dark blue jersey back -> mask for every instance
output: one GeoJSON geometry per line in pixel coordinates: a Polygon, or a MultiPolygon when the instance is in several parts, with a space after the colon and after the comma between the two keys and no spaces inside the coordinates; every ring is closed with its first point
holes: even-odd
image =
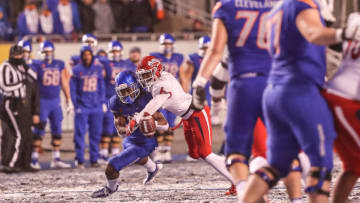
{"type": "Polygon", "coordinates": [[[319,7],[313,0],[284,0],[275,6],[269,16],[269,23],[268,37],[270,40],[270,52],[273,58],[272,67],[269,79],[269,83],[277,84],[292,83],[314,82],[318,85],[322,85],[325,77],[326,66],[325,61],[325,47],[309,43],[301,34],[297,28],[296,23],[296,16],[302,11],[306,9],[318,9],[319,7]]]}
{"type": "MultiPolygon", "coordinates": [[[[194,69],[192,75],[192,79],[191,77],[192,83],[193,83],[197,75],[200,68],[201,63],[203,59],[204,58],[196,53],[192,53],[194,54],[190,54],[189,57],[188,62],[190,62],[193,66],[194,69]]],[[[204,88],[208,91],[207,92],[209,91],[210,83],[207,83],[206,87],[204,88]]],[[[192,94],[192,90],[191,88],[191,92],[192,94]]]]}
{"type": "Polygon", "coordinates": [[[227,43],[229,52],[229,73],[231,78],[243,73],[254,72],[268,74],[270,69],[271,59],[266,49],[267,48],[266,41],[266,19],[272,7],[276,4],[277,0],[222,0],[216,4],[213,13],[213,18],[221,19],[225,26],[228,37],[227,43]]]}
{"type": "Polygon", "coordinates": [[[178,78],[179,76],[179,70],[181,65],[182,65],[184,58],[185,57],[181,54],[177,53],[173,53],[170,59],[166,58],[164,54],[157,52],[152,52],[154,53],[150,53],[150,55],[155,57],[159,59],[164,68],[164,70],[170,73],[175,77],[178,78]]]}
{"type": "Polygon", "coordinates": [[[40,94],[40,98],[51,99],[57,99],[60,97],[61,81],[61,73],[62,71],[65,67],[64,62],[61,60],[54,59],[50,64],[48,63],[44,60],[33,60],[32,66],[34,70],[37,74],[40,94]]]}
{"type": "MultiPolygon", "coordinates": [[[[127,123],[135,114],[136,113],[140,113],[144,108],[148,102],[152,99],[152,95],[149,93],[143,90],[141,90],[140,94],[133,104],[128,104],[122,103],[116,95],[112,96],[109,101],[108,104],[109,108],[114,114],[115,115],[119,115],[123,116],[127,118],[127,123]]],[[[149,139],[155,139],[154,137],[150,138],[145,137],[141,132],[139,128],[138,128],[127,138],[130,139],[136,143],[144,143],[149,139]]]]}
{"type": "Polygon", "coordinates": [[[106,73],[105,81],[106,91],[106,99],[108,99],[114,95],[116,94],[115,89],[115,78],[117,75],[119,73],[126,70],[136,71],[136,69],[134,70],[128,63],[123,60],[119,61],[120,62],[106,60],[108,61],[101,63],[104,65],[106,73]]]}

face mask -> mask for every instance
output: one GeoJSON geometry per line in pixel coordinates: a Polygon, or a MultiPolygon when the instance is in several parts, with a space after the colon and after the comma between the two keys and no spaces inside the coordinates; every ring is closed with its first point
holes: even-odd
{"type": "Polygon", "coordinates": [[[16,65],[21,65],[25,64],[25,62],[23,58],[18,59],[14,58],[10,58],[9,61],[11,64],[16,65]]]}

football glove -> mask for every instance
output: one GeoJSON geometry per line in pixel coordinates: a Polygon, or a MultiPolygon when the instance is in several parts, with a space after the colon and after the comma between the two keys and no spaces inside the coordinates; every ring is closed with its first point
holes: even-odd
{"type": "Polygon", "coordinates": [[[199,75],[193,83],[192,88],[193,86],[192,101],[193,106],[196,110],[200,110],[203,109],[205,100],[206,100],[205,90],[205,86],[207,82],[208,81],[204,78],[200,76],[199,75]]]}

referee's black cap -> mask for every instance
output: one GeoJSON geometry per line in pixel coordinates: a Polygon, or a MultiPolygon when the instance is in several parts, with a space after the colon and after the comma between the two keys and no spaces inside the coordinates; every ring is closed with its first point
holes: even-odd
{"type": "Polygon", "coordinates": [[[18,45],[13,45],[10,49],[10,51],[9,56],[12,57],[18,55],[23,54],[23,47],[18,45]]]}

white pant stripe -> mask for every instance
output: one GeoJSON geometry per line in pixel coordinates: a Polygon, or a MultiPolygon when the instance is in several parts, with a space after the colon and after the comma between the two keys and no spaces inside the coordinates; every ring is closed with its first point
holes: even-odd
{"type": "Polygon", "coordinates": [[[202,112],[205,118],[207,125],[208,134],[209,138],[210,145],[212,145],[211,132],[211,130],[208,117],[206,112],[204,109],[200,112],[202,112]]]}
{"type": "Polygon", "coordinates": [[[7,100],[5,102],[5,107],[7,114],[8,114],[14,128],[16,133],[15,150],[15,151],[11,160],[9,164],[10,167],[14,167],[15,163],[17,160],[19,152],[19,148],[21,140],[21,134],[18,125],[14,116],[9,106],[10,102],[11,101],[7,100]]]}
{"type": "Polygon", "coordinates": [[[360,149],[360,138],[359,136],[354,129],[350,124],[345,117],[345,116],[341,107],[340,106],[336,106],[335,109],[335,113],[340,122],[343,126],[348,132],[355,142],[360,149]]]}

